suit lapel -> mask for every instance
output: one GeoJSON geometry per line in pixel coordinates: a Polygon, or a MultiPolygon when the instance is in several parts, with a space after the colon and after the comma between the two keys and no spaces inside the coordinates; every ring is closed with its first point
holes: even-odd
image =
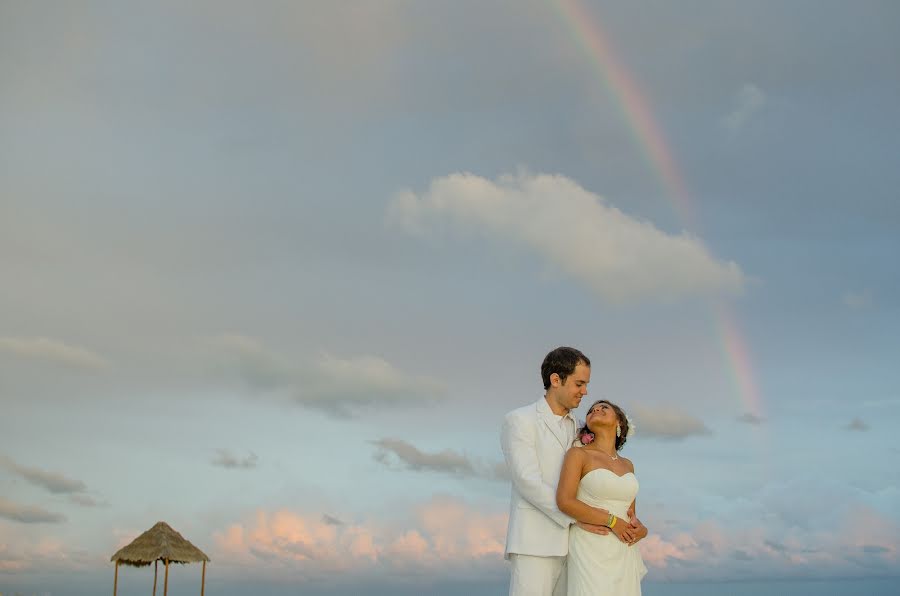
{"type": "Polygon", "coordinates": [[[553,413],[545,399],[541,399],[538,403],[538,415],[557,440],[565,450],[567,441],[567,437],[563,428],[558,422],[558,418],[553,413]]]}

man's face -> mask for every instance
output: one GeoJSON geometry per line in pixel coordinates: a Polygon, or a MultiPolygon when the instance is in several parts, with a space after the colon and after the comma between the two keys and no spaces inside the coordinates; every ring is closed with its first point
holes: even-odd
{"type": "Polygon", "coordinates": [[[551,375],[551,389],[553,398],[559,405],[568,410],[572,410],[577,409],[582,399],[587,393],[587,386],[590,381],[590,367],[579,362],[572,374],[568,376],[563,383],[557,374],[551,375]]]}

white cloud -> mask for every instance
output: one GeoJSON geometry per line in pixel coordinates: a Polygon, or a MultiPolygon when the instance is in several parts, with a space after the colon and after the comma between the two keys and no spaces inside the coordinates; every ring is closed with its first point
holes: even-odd
{"type": "Polygon", "coordinates": [[[509,477],[505,464],[501,462],[487,464],[476,459],[448,449],[435,453],[426,453],[409,443],[400,439],[386,438],[371,442],[379,448],[375,455],[375,460],[388,465],[394,460],[401,462],[406,469],[418,472],[426,471],[446,474],[462,477],[479,477],[491,480],[507,481],[509,477]]]}
{"type": "Polygon", "coordinates": [[[766,95],[755,85],[747,83],[738,91],[733,111],[726,116],[723,120],[723,125],[729,130],[734,133],[738,132],[745,126],[748,121],[764,108],[767,100],[766,95]]]}
{"type": "Polygon", "coordinates": [[[325,352],[320,353],[317,358],[299,361],[271,351],[254,339],[234,334],[213,339],[211,343],[219,357],[219,365],[227,372],[235,374],[257,392],[284,394],[298,404],[323,410],[336,415],[352,415],[356,406],[380,406],[403,407],[427,403],[443,396],[445,392],[444,384],[426,376],[407,373],[381,357],[372,355],[341,357],[325,352]]]}
{"type": "Polygon", "coordinates": [[[0,337],[0,351],[4,351],[21,357],[53,362],[66,365],[75,368],[89,370],[102,370],[108,368],[110,364],[105,358],[85,348],[70,345],[58,340],[41,337],[28,338],[18,337],[0,337]]]}
{"type": "Polygon", "coordinates": [[[642,436],[673,440],[683,439],[687,437],[708,435],[713,434],[703,421],[691,415],[672,408],[639,406],[634,406],[631,410],[634,416],[637,432],[642,436]]]}
{"type": "Polygon", "coordinates": [[[659,230],[652,223],[631,217],[609,204],[601,197],[584,189],[570,179],[560,175],[536,175],[520,172],[514,175],[505,175],[493,181],[472,174],[460,173],[434,179],[428,190],[420,195],[410,191],[398,193],[388,207],[387,221],[413,234],[422,236],[434,233],[441,227],[449,227],[463,233],[473,233],[538,255],[548,268],[580,281],[605,301],[617,303],[633,300],[651,300],[664,301],[692,295],[714,295],[739,293],[747,281],[738,264],[716,260],[699,239],[688,234],[672,235],[659,230]]]}

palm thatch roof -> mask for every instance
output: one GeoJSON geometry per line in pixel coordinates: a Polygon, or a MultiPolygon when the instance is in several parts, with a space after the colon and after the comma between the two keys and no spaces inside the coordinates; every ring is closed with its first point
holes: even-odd
{"type": "Polygon", "coordinates": [[[158,522],[151,528],[139,536],[132,542],[115,553],[110,560],[117,563],[137,567],[147,566],[156,561],[160,560],[183,564],[195,562],[210,561],[209,557],[183,537],[176,531],[164,522],[158,522]]]}

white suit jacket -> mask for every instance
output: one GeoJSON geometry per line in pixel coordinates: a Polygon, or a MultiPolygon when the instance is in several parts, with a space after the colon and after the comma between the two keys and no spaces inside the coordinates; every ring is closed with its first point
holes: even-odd
{"type": "MultiPolygon", "coordinates": [[[[512,482],[511,500],[505,552],[507,558],[512,553],[540,556],[567,556],[569,527],[575,520],[559,510],[556,504],[556,490],[564,457],[574,438],[566,435],[545,399],[541,398],[538,402],[509,412],[504,419],[501,435],[501,445],[512,482]]],[[[581,425],[575,420],[576,429],[581,425]]]]}

